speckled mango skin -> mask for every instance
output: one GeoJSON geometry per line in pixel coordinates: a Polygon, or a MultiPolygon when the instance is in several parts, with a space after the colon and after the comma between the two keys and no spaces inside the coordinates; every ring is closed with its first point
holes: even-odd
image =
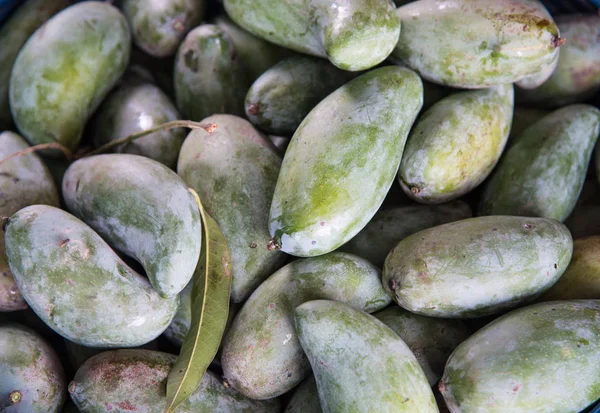
{"type": "Polygon", "coordinates": [[[72,150],[76,149],[81,138],[86,122],[125,70],[129,60],[131,38],[127,22],[119,10],[107,3],[94,1],[76,4],[55,15],[36,31],[24,45],[15,61],[10,81],[10,106],[14,120],[19,130],[31,144],[57,142],[72,150]]]}
{"type": "Polygon", "coordinates": [[[402,22],[402,30],[398,44],[392,55],[420,74],[423,78],[440,84],[462,88],[485,88],[490,86],[515,82],[538,73],[555,61],[559,43],[559,30],[544,6],[536,0],[500,0],[496,1],[480,0],[422,0],[410,3],[397,9],[397,13],[402,22]]]}
{"type": "Polygon", "coordinates": [[[270,210],[269,229],[275,243],[286,253],[297,256],[312,256],[321,255],[334,250],[348,241],[366,225],[380,207],[396,175],[408,133],[423,104],[423,88],[421,80],[414,71],[395,66],[389,66],[373,70],[352,80],[321,101],[305,118],[293,136],[284,158],[270,210]]]}
{"type": "Polygon", "coordinates": [[[175,60],[174,76],[175,94],[177,106],[185,118],[190,120],[199,121],[214,114],[225,113],[240,116],[244,116],[244,101],[250,82],[243,63],[237,53],[235,45],[232,39],[226,32],[216,25],[204,24],[193,29],[185,38],[178,50],[175,60]]]}
{"type": "Polygon", "coordinates": [[[65,204],[70,211],[88,224],[116,248],[140,262],[144,268],[152,285],[162,297],[172,297],[178,294],[190,281],[199,259],[201,240],[200,218],[198,208],[186,185],[177,174],[158,162],[138,155],[120,154],[109,154],[83,158],[73,163],[64,175],[62,189],[65,204]]]}
{"type": "MultiPolygon", "coordinates": [[[[69,385],[69,391],[72,399],[82,413],[126,412],[163,413],[166,408],[166,384],[168,374],[176,359],[175,355],[155,351],[135,349],[137,350],[125,350],[107,351],[91,358],[82,365],[69,385]]],[[[226,387],[216,374],[207,370],[197,390],[177,408],[177,413],[276,413],[280,411],[279,400],[261,401],[247,399],[230,387],[226,387]]]]}
{"type": "Polygon", "coordinates": [[[324,413],[378,412],[417,413],[439,412],[434,397],[426,377],[417,360],[409,348],[391,329],[371,315],[355,309],[345,304],[324,300],[306,302],[295,309],[296,330],[303,348],[307,355],[315,375],[321,406],[324,413]]]}
{"type": "Polygon", "coordinates": [[[12,118],[9,103],[9,82],[13,64],[22,46],[33,32],[46,21],[55,14],[72,3],[72,0],[57,0],[53,1],[41,0],[29,0],[21,5],[0,27],[0,44],[3,46],[0,49],[0,131],[10,127],[12,123],[12,118]]]}
{"type": "Polygon", "coordinates": [[[561,48],[560,56],[557,68],[549,79],[539,87],[532,90],[522,90],[520,95],[524,101],[533,103],[539,106],[555,108],[583,101],[592,96],[600,89],[600,16],[591,14],[587,15],[576,15],[556,16],[556,22],[560,31],[566,42],[561,48]]]}
{"type": "Polygon", "coordinates": [[[177,310],[178,298],[162,299],[152,288],[148,281],[125,264],[99,235],[84,223],[66,212],[52,206],[34,205],[20,210],[10,218],[5,231],[6,250],[10,267],[20,290],[32,309],[46,324],[63,337],[83,346],[103,348],[116,347],[135,347],[153,340],[167,328],[177,310]]]}
{"type": "Polygon", "coordinates": [[[591,236],[574,241],[573,255],[568,267],[557,283],[550,288],[540,299],[540,301],[580,299],[600,299],[600,236],[591,236]]]}
{"type": "Polygon", "coordinates": [[[34,331],[22,325],[9,323],[11,324],[0,325],[0,400],[5,400],[11,392],[17,390],[21,392],[22,398],[20,403],[3,409],[2,413],[58,413],[66,399],[66,378],[60,361],[56,353],[48,343],[34,331]]]}
{"type": "Polygon", "coordinates": [[[438,102],[420,117],[411,131],[405,147],[398,175],[399,183],[406,194],[413,200],[424,203],[442,203],[456,199],[472,190],[485,180],[497,163],[504,149],[510,132],[514,103],[514,95],[512,83],[481,90],[476,90],[453,94],[438,102]]]}
{"type": "Polygon", "coordinates": [[[270,42],[301,53],[327,58],[337,67],[350,71],[366,70],[377,65],[390,55],[396,44],[400,33],[400,21],[394,12],[395,8],[391,0],[259,0],[224,0],[225,9],[230,18],[242,27],[257,36],[270,42]]]}
{"type": "MultiPolygon", "coordinates": [[[[93,137],[94,146],[98,147],[114,140],[151,128],[170,121],[181,119],[181,116],[166,94],[155,85],[138,80],[124,80],[107,98],[100,107],[94,120],[93,137]]],[[[172,169],[176,167],[179,152],[186,135],[186,130],[182,128],[177,128],[156,132],[115,148],[114,152],[141,155],[157,161],[172,169]]]]}
{"type": "Polygon", "coordinates": [[[572,212],[584,182],[594,146],[600,134],[600,110],[590,105],[571,105],[552,112],[528,128],[518,137],[518,141],[507,150],[485,186],[478,211],[478,215],[510,215],[546,217],[564,221],[572,212]]]}
{"type": "Polygon", "coordinates": [[[474,334],[457,348],[449,358],[439,387],[449,408],[452,413],[577,413],[600,397],[600,380],[597,373],[600,366],[600,300],[571,300],[536,304],[513,311],[497,319],[474,334]]]}
{"type": "Polygon", "coordinates": [[[225,15],[216,17],[214,23],[230,36],[249,76],[249,81],[254,81],[268,69],[287,56],[291,56],[292,52],[257,37],[237,25],[225,15]]]}
{"type": "Polygon", "coordinates": [[[435,226],[472,217],[472,213],[468,205],[460,200],[446,204],[438,205],[409,205],[379,210],[370,222],[352,239],[341,247],[340,250],[351,253],[366,259],[381,269],[388,254],[402,239],[419,231],[435,226]]]}
{"type": "Polygon", "coordinates": [[[304,56],[286,59],[273,66],[260,76],[252,85],[248,91],[245,102],[245,110],[247,118],[256,126],[269,133],[291,136],[306,116],[318,103],[353,77],[352,73],[340,70],[325,60],[304,56]]]}
{"type": "Polygon", "coordinates": [[[427,316],[445,318],[469,318],[490,315],[532,300],[551,287],[564,272],[571,258],[573,247],[572,238],[567,228],[559,222],[552,219],[504,216],[491,216],[467,219],[427,229],[405,238],[392,250],[386,259],[383,271],[383,285],[399,305],[412,312],[427,316]]]}
{"type": "Polygon", "coordinates": [[[235,304],[244,301],[260,283],[283,265],[285,254],[268,249],[270,237],[268,230],[268,211],[281,165],[281,158],[276,149],[266,137],[258,131],[246,120],[232,115],[216,115],[203,119],[203,123],[216,125],[215,129],[210,133],[202,129],[191,131],[183,144],[178,163],[178,173],[189,187],[193,188],[199,195],[207,212],[215,219],[228,242],[232,257],[232,280],[231,299],[235,304]]]}
{"type": "Polygon", "coordinates": [[[160,58],[174,55],[179,45],[187,33],[201,22],[204,16],[205,7],[205,0],[123,0],[120,6],[131,28],[134,43],[149,55],[160,58]]]}
{"type": "Polygon", "coordinates": [[[224,375],[232,386],[248,397],[262,399],[276,397],[288,391],[305,379],[310,372],[310,365],[303,352],[294,329],[293,311],[295,307],[306,301],[317,299],[327,299],[345,302],[351,306],[369,312],[376,311],[385,307],[391,301],[381,286],[380,271],[366,260],[349,254],[336,252],[324,256],[297,260],[290,263],[275,273],[256,289],[241,309],[224,339],[222,361],[224,375]]]}
{"type": "MultiPolygon", "coordinates": [[[[0,216],[9,217],[23,207],[34,204],[45,204],[59,207],[59,195],[55,184],[50,173],[38,155],[34,154],[29,154],[11,160],[0,165],[0,216]]],[[[8,264],[4,244],[4,236],[0,233],[0,312],[5,312],[21,310],[27,308],[27,303],[19,291],[8,264]]],[[[16,152],[23,150],[29,147],[25,140],[17,134],[9,131],[0,132],[0,159],[4,159],[16,152]]]]}
{"type": "Polygon", "coordinates": [[[394,305],[372,315],[392,329],[405,343],[411,350],[417,359],[431,386],[435,385],[441,377],[447,360],[452,351],[470,335],[470,331],[461,321],[427,317],[412,313],[398,306],[394,305]]]}
{"type": "Polygon", "coordinates": [[[283,413],[322,413],[322,411],[319,399],[315,378],[312,375],[296,387],[283,413]]]}

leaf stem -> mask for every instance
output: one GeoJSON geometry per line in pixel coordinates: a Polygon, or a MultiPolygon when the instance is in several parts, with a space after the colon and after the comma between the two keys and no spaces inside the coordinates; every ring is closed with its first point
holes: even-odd
{"type": "Polygon", "coordinates": [[[0,160],[0,165],[1,165],[15,158],[29,154],[35,152],[47,149],[57,149],[63,152],[68,161],[73,158],[73,153],[69,149],[58,143],[54,142],[50,143],[35,145],[14,153],[4,159],[0,160]]]}

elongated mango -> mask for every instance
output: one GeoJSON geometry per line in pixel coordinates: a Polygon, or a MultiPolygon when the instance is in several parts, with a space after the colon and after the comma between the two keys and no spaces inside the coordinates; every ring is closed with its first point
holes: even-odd
{"type": "Polygon", "coordinates": [[[504,216],[491,216],[467,219],[424,230],[402,240],[390,253],[386,259],[383,271],[383,285],[399,305],[412,312],[428,316],[452,318],[485,316],[505,310],[534,299],[552,286],[564,272],[571,258],[573,247],[572,238],[567,228],[559,222],[551,219],[504,216]]]}
{"type": "Polygon", "coordinates": [[[368,69],[377,65],[389,56],[397,42],[400,31],[400,21],[394,12],[395,8],[391,0],[346,0],[324,1],[300,0],[296,1],[280,0],[225,0],[224,5],[228,16],[242,27],[255,35],[275,44],[306,54],[328,58],[333,64],[342,69],[353,71],[368,69]]]}
{"type": "Polygon", "coordinates": [[[302,346],[310,361],[316,380],[321,406],[324,413],[379,412],[418,413],[438,412],[434,397],[426,377],[410,349],[391,329],[372,316],[342,303],[324,300],[315,300],[303,304],[296,308],[295,317],[296,329],[302,346]]]}
{"type": "Polygon", "coordinates": [[[544,6],[538,0],[495,0],[419,0],[396,9],[403,24],[399,42],[392,55],[419,73],[422,77],[435,83],[462,88],[483,88],[495,85],[511,83],[536,74],[555,63],[558,48],[563,41],[559,36],[559,30],[544,6]]]}
{"type": "Polygon", "coordinates": [[[569,216],[574,207],[584,182],[594,146],[600,134],[600,110],[590,105],[571,105],[552,112],[522,132],[517,142],[508,149],[485,186],[478,211],[479,215],[507,215],[536,216],[556,219],[562,221],[569,216]]]}
{"type": "Polygon", "coordinates": [[[66,172],[63,181],[63,196],[68,209],[98,232],[116,248],[140,262],[157,292],[164,297],[172,297],[179,293],[191,279],[199,258],[201,241],[200,215],[195,200],[179,176],[162,164],[141,156],[125,154],[109,154],[83,158],[73,163],[66,172]]]}
{"type": "Polygon", "coordinates": [[[509,135],[512,119],[514,100],[513,85],[498,86],[483,90],[470,91],[454,94],[441,100],[420,117],[411,132],[404,151],[398,175],[399,182],[406,194],[414,200],[425,203],[443,203],[457,198],[469,192],[479,185],[490,173],[498,161],[503,151],[509,135]]]}
{"type": "Polygon", "coordinates": [[[0,326],[0,400],[4,403],[13,392],[17,392],[19,398],[17,403],[11,407],[0,405],[1,412],[10,413],[26,412],[31,413],[58,413],[66,399],[66,377],[58,356],[52,347],[34,331],[22,325],[11,323],[0,326]]]}
{"type": "MultiPolygon", "coordinates": [[[[109,411],[125,412],[132,411],[148,413],[163,413],[167,407],[165,392],[167,377],[176,358],[174,355],[155,351],[135,349],[137,350],[125,350],[107,351],[89,359],[80,367],[68,388],[71,398],[82,413],[91,413],[109,411]]],[[[177,413],[279,413],[279,400],[259,401],[246,398],[222,382],[214,372],[206,371],[198,388],[177,409],[177,413]]]]}
{"type": "Polygon", "coordinates": [[[338,69],[325,60],[307,57],[296,57],[283,60],[266,71],[254,82],[248,91],[245,102],[245,111],[248,118],[254,125],[269,133],[287,135],[292,135],[305,117],[320,101],[352,78],[352,74],[338,69]]]}
{"type": "Polygon", "coordinates": [[[474,334],[457,348],[449,358],[439,387],[451,412],[470,413],[480,412],[499,413],[552,413],[579,412],[600,397],[600,378],[597,373],[600,368],[600,300],[570,300],[536,304],[513,311],[499,318],[474,334]]]}
{"type": "MultiPolygon", "coordinates": [[[[58,207],[60,202],[58,191],[50,173],[39,156],[33,153],[14,158],[0,165],[0,216],[9,217],[20,209],[29,205],[38,204],[45,204],[58,207]]],[[[19,291],[8,264],[4,244],[4,236],[0,235],[0,312],[16,311],[26,308],[27,304],[19,291]]],[[[29,146],[23,138],[17,134],[9,131],[0,132],[0,160],[8,157],[16,152],[26,150],[29,146]]]]}
{"type": "Polygon", "coordinates": [[[314,256],[330,252],[351,239],[369,222],[383,201],[396,175],[408,133],[422,105],[423,89],[421,80],[412,70],[390,66],[373,70],[354,79],[335,91],[322,101],[308,114],[295,133],[286,152],[271,205],[269,227],[274,247],[296,256],[314,256]]]}
{"type": "Polygon", "coordinates": [[[37,30],[24,45],[14,64],[10,81],[10,107],[15,122],[19,130],[31,144],[57,142],[72,150],[76,149],[81,138],[86,122],[125,70],[129,60],[131,38],[127,22],[118,9],[106,2],[93,1],[80,3],[67,8],[53,17],[37,30]]]}
{"type": "Polygon", "coordinates": [[[322,256],[293,261],[275,273],[256,289],[241,309],[224,339],[222,358],[223,372],[229,383],[246,396],[257,399],[273,398],[287,392],[306,378],[310,371],[309,363],[304,355],[294,328],[293,314],[294,308],[305,301],[321,298],[345,302],[351,306],[369,312],[384,308],[391,301],[383,289],[380,279],[380,271],[365,260],[349,254],[336,252],[322,256]]]}
{"type": "Polygon", "coordinates": [[[197,191],[207,211],[217,222],[221,230],[227,239],[232,256],[232,285],[231,298],[234,303],[242,302],[266,278],[283,265],[285,254],[267,249],[270,237],[268,230],[268,207],[272,198],[281,163],[281,159],[274,146],[246,120],[232,115],[215,115],[203,120],[203,123],[212,124],[214,129],[210,133],[202,129],[193,130],[185,140],[179,158],[177,171],[187,185],[197,191]]]}
{"type": "Polygon", "coordinates": [[[366,259],[373,264],[381,268],[389,252],[403,239],[419,231],[435,226],[472,217],[471,211],[468,205],[460,201],[456,201],[447,204],[437,205],[410,205],[384,209],[378,211],[371,221],[352,239],[341,247],[340,250],[351,253],[366,259]]]}
{"type": "Polygon", "coordinates": [[[6,225],[5,239],[8,262],[20,290],[30,306],[45,323],[62,336],[80,345],[91,347],[135,347],[146,343],[157,337],[167,328],[177,309],[178,298],[163,299],[154,291],[148,281],[125,264],[96,232],[75,217],[55,207],[40,205],[34,205],[21,210],[12,216],[6,225]]]}

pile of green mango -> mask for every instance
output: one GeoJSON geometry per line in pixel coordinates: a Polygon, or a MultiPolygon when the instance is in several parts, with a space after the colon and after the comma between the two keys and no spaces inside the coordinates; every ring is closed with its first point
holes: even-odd
{"type": "Polygon", "coordinates": [[[0,413],[142,412],[155,413],[571,413],[590,412],[600,395],[600,148],[600,14],[551,15],[540,0],[123,0],[117,1],[24,0],[0,26],[0,413]],[[221,257],[230,279],[229,306],[222,304],[224,332],[200,330],[199,280],[214,254],[213,218],[228,247],[229,261],[221,257]],[[189,338],[197,333],[222,336],[208,370],[173,410],[166,385],[189,338]]]}

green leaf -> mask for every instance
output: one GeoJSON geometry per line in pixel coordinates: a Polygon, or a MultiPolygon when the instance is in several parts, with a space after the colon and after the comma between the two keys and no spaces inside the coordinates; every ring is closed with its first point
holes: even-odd
{"type": "Polygon", "coordinates": [[[167,381],[167,407],[164,413],[171,413],[193,393],[199,385],[205,372],[217,353],[225,329],[228,316],[232,276],[231,267],[231,256],[227,241],[216,222],[204,209],[196,192],[190,189],[198,205],[202,220],[203,231],[201,255],[193,277],[192,296],[192,315],[190,329],[183,343],[180,354],[169,374],[167,381]]]}

